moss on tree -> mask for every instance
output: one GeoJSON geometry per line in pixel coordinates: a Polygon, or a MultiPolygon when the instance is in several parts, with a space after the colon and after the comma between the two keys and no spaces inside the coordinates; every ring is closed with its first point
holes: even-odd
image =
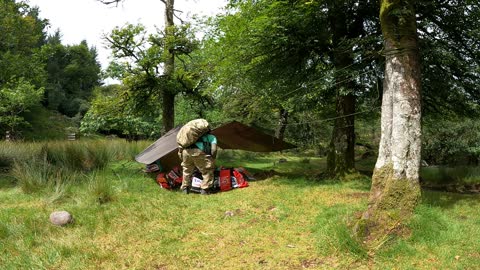
{"type": "Polygon", "coordinates": [[[409,219],[420,198],[420,187],[417,180],[411,179],[399,179],[394,176],[393,164],[391,163],[381,168],[376,169],[372,178],[372,191],[370,196],[368,209],[356,223],[354,229],[356,234],[370,249],[379,247],[384,241],[401,227],[405,221],[409,219]]]}

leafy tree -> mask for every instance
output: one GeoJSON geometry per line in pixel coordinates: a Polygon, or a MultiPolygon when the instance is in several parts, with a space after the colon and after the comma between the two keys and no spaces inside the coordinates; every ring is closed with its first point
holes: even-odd
{"type": "MultiPolygon", "coordinates": [[[[153,113],[149,115],[143,113],[139,113],[132,107],[130,103],[125,102],[124,96],[130,94],[127,87],[117,85],[108,85],[110,86],[96,87],[94,97],[90,108],[82,120],[80,130],[83,133],[100,133],[110,135],[112,134],[130,139],[151,138],[159,135],[159,131],[157,125],[157,116],[153,113]]],[[[147,105],[154,106],[153,104],[145,104],[147,105]]]]}
{"type": "Polygon", "coordinates": [[[456,114],[468,116],[478,116],[478,105],[480,101],[480,91],[478,87],[480,80],[480,3],[476,1],[465,0],[451,1],[442,0],[438,1],[416,1],[418,31],[422,61],[423,108],[426,115],[446,115],[456,114]]]}
{"type": "MultiPolygon", "coordinates": [[[[321,108],[316,119],[334,118],[328,163],[330,172],[336,176],[354,167],[354,117],[370,117],[377,114],[361,115],[362,110],[372,112],[377,108],[374,104],[381,99],[383,71],[382,43],[380,37],[380,23],[377,17],[378,1],[277,1],[271,0],[247,1],[231,1],[226,15],[212,21],[214,26],[209,43],[216,55],[215,60],[214,89],[219,89],[217,96],[226,95],[230,100],[231,108],[250,111],[236,115],[247,116],[247,121],[273,117],[272,110],[279,112],[287,111],[289,116],[314,108],[321,108]],[[336,117],[324,117],[333,110],[329,104],[335,104],[336,117]]],[[[479,41],[478,37],[479,21],[479,5],[473,1],[418,1],[414,3],[418,15],[416,19],[419,26],[419,45],[421,50],[424,91],[423,101],[426,114],[451,113],[473,114],[478,106],[478,83],[479,41]]],[[[282,129],[286,122],[280,119],[277,126],[282,129]]]]}
{"type": "MultiPolygon", "coordinates": [[[[111,45],[110,46],[114,51],[114,56],[118,59],[130,59],[130,63],[123,62],[123,74],[125,79],[129,76],[136,76],[136,80],[140,79],[142,83],[132,88],[134,95],[133,101],[138,105],[145,101],[145,99],[155,98],[162,103],[162,116],[163,126],[166,132],[174,127],[175,119],[175,96],[179,93],[181,88],[186,85],[176,73],[175,60],[182,55],[188,55],[195,46],[193,36],[189,31],[189,25],[182,25],[178,28],[174,23],[174,0],[161,0],[165,5],[165,27],[163,32],[156,35],[151,35],[147,39],[143,26],[135,26],[129,25],[122,29],[116,28],[107,39],[111,45]],[[146,47],[138,41],[146,41],[148,40],[150,47],[146,47]]],[[[115,0],[109,1],[99,0],[105,4],[117,4],[123,0],[115,0]]],[[[117,64],[114,68],[118,71],[118,67],[122,66],[117,64]]]]}
{"type": "Polygon", "coordinates": [[[18,127],[26,124],[21,114],[29,109],[29,107],[39,102],[43,91],[42,87],[45,77],[43,57],[40,52],[40,46],[44,43],[45,35],[46,20],[40,20],[38,16],[38,9],[29,7],[27,3],[23,1],[1,0],[0,5],[1,12],[0,13],[0,131],[3,132],[7,130],[16,132],[18,127]]]}
{"type": "Polygon", "coordinates": [[[446,119],[443,117],[429,117],[423,121],[422,148],[422,158],[430,165],[449,165],[453,166],[460,165],[479,165],[480,159],[480,122],[476,119],[472,119],[461,117],[454,117],[446,119]]]}
{"type": "Polygon", "coordinates": [[[0,85],[2,85],[22,77],[27,79],[37,86],[41,86],[44,80],[43,60],[38,52],[45,40],[45,28],[48,21],[39,19],[38,14],[38,9],[29,7],[25,1],[1,0],[0,5],[2,11],[0,14],[0,85]]]}
{"type": "Polygon", "coordinates": [[[14,136],[17,128],[27,124],[21,114],[25,112],[32,106],[39,103],[43,95],[44,88],[37,88],[26,80],[22,78],[17,81],[8,83],[4,85],[0,88],[0,130],[9,130],[14,136]]]}
{"type": "Polygon", "coordinates": [[[87,42],[83,40],[80,44],[66,46],[61,43],[61,35],[58,30],[55,34],[47,39],[47,45],[43,47],[43,52],[47,58],[47,68],[48,76],[47,80],[45,104],[49,109],[56,110],[67,116],[72,117],[78,114],[83,116],[89,108],[89,100],[93,89],[100,84],[100,65],[96,59],[97,55],[95,47],[89,48],[87,42]]]}
{"type": "Polygon", "coordinates": [[[368,32],[364,27],[376,28],[371,26],[373,20],[372,3],[363,1],[282,1],[267,0],[263,1],[231,1],[230,12],[216,21],[211,44],[217,53],[216,62],[218,66],[214,78],[222,88],[222,94],[230,95],[234,93],[244,99],[247,106],[254,103],[258,109],[262,107],[266,110],[253,110],[261,114],[273,107],[279,114],[277,135],[281,136],[288,122],[287,117],[306,111],[323,107],[323,113],[317,114],[317,120],[333,110],[329,104],[337,104],[333,108],[337,115],[334,122],[335,127],[331,136],[331,149],[329,157],[329,170],[332,174],[339,175],[354,167],[354,118],[356,102],[356,97],[369,90],[372,79],[360,80],[357,70],[364,68],[373,74],[376,64],[367,62],[365,58],[370,57],[365,51],[378,47],[378,38],[371,38],[372,31],[368,32]],[[240,95],[240,88],[244,93],[240,95]]]}

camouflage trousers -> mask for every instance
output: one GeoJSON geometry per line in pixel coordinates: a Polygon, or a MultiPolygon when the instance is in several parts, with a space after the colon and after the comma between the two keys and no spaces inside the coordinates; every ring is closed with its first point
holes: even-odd
{"type": "Polygon", "coordinates": [[[192,174],[196,166],[202,175],[203,179],[201,187],[203,189],[207,189],[213,187],[214,173],[215,166],[212,157],[207,157],[205,153],[199,149],[193,148],[195,149],[183,149],[182,154],[182,158],[183,178],[181,189],[190,188],[192,181],[192,174]]]}

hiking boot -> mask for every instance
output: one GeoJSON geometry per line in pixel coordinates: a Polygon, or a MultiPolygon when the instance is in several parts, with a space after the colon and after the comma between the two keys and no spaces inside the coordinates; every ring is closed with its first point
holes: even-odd
{"type": "Polygon", "coordinates": [[[189,189],[187,188],[186,188],[182,190],[182,193],[186,195],[190,194],[189,193],[189,189]]]}
{"type": "Polygon", "coordinates": [[[205,189],[201,189],[200,194],[203,195],[208,195],[211,193],[209,191],[205,189]]]}

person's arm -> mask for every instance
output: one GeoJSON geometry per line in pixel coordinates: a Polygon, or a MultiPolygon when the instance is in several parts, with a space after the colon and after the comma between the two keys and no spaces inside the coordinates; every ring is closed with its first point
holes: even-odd
{"type": "Polygon", "coordinates": [[[211,147],[211,152],[213,159],[216,159],[217,151],[217,144],[213,144],[212,142],[211,147]]]}

